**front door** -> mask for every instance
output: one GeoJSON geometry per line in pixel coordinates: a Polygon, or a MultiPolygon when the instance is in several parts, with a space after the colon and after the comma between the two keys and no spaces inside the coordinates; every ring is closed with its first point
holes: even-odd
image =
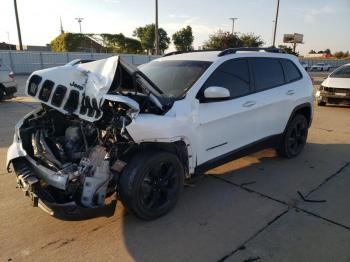
{"type": "Polygon", "coordinates": [[[249,70],[247,59],[233,59],[225,62],[219,66],[207,80],[199,92],[197,96],[199,100],[198,115],[197,146],[198,144],[197,166],[217,157],[222,156],[241,147],[256,141],[256,121],[254,114],[256,103],[251,92],[251,86],[250,82],[251,76],[249,70]],[[230,92],[230,98],[225,100],[208,100],[204,98],[204,90],[211,86],[217,86],[227,88],[230,92]]]}

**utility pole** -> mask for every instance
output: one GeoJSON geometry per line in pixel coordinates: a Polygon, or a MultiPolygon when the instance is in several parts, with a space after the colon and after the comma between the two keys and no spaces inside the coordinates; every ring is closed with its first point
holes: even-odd
{"type": "Polygon", "coordinates": [[[14,0],[14,4],[15,12],[16,19],[17,29],[19,42],[19,46],[20,50],[24,50],[23,49],[21,34],[20,25],[19,20],[17,6],[17,2],[18,1],[14,0]]]}
{"type": "Polygon", "coordinates": [[[239,19],[237,18],[230,18],[228,19],[232,20],[232,34],[234,34],[234,24],[235,20],[239,19]]]}
{"type": "Polygon", "coordinates": [[[271,42],[271,46],[274,46],[273,41],[274,34],[274,30],[275,20],[272,20],[273,25],[272,29],[271,42]]]}
{"type": "Polygon", "coordinates": [[[64,32],[61,16],[60,19],[60,34],[64,34],[64,32]]]}
{"type": "Polygon", "coordinates": [[[160,55],[159,39],[158,22],[158,0],[155,0],[155,43],[156,51],[156,55],[160,55]]]}
{"type": "Polygon", "coordinates": [[[275,20],[274,31],[273,38],[273,42],[272,46],[275,47],[276,34],[277,28],[278,19],[279,9],[280,0],[277,0],[276,15],[275,20]]]}
{"type": "Polygon", "coordinates": [[[82,33],[81,24],[84,18],[77,17],[79,18],[74,18],[78,21],[79,25],[80,33],[82,33]]]}

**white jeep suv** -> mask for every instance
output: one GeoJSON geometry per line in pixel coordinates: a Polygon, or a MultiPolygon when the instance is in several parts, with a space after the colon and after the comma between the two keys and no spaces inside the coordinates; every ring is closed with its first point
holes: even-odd
{"type": "Polygon", "coordinates": [[[274,147],[280,155],[289,158],[297,156],[304,148],[313,113],[313,88],[310,78],[296,57],[282,53],[279,49],[265,48],[243,48],[220,51],[207,51],[170,54],[139,67],[135,68],[119,57],[115,57],[83,64],[53,68],[34,72],[28,79],[26,93],[41,102],[42,107],[23,118],[16,126],[14,140],[8,151],[8,165],[12,162],[20,186],[32,199],[34,205],[42,208],[53,215],[66,216],[80,215],[88,210],[98,210],[109,205],[109,200],[116,196],[140,218],[148,220],[157,218],[169,212],[175,205],[186,179],[197,173],[201,173],[214,167],[252,152],[268,147],[274,147]]]}

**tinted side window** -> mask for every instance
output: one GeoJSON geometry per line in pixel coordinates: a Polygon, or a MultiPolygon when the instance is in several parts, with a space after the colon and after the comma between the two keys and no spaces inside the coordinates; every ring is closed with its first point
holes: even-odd
{"type": "Polygon", "coordinates": [[[257,91],[259,91],[275,87],[284,84],[284,77],[282,67],[278,59],[270,58],[256,58],[251,60],[254,74],[255,78],[255,86],[257,91]]]}
{"type": "Polygon", "coordinates": [[[248,64],[246,60],[242,59],[236,60],[230,60],[225,62],[216,69],[213,73],[208,79],[204,85],[203,91],[206,87],[214,86],[218,86],[226,88],[230,91],[230,97],[233,98],[245,95],[250,92],[249,73],[248,64]]]}
{"type": "Polygon", "coordinates": [[[300,72],[293,62],[289,60],[285,59],[281,59],[280,61],[282,65],[284,72],[286,80],[287,83],[292,82],[297,80],[301,78],[301,74],[300,72]]]}

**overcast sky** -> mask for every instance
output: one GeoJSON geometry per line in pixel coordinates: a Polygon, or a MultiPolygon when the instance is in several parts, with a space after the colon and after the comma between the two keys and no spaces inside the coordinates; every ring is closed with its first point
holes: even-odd
{"type": "MultiPolygon", "coordinates": [[[[83,17],[82,30],[86,33],[121,33],[131,37],[134,29],[139,26],[154,22],[154,0],[17,0],[22,34],[22,42],[26,45],[44,45],[48,43],[59,34],[59,19],[62,18],[64,30],[70,32],[79,32],[79,26],[76,17],[83,17]]],[[[159,21],[160,27],[164,28],[170,36],[179,29],[187,25],[191,25],[195,36],[194,47],[197,48],[202,45],[209,35],[220,29],[231,31],[231,22],[228,17],[238,17],[235,26],[235,31],[242,33],[253,33],[261,36],[267,45],[271,45],[272,39],[273,22],[277,0],[218,0],[214,1],[204,0],[159,0],[159,21]]],[[[281,44],[284,33],[303,33],[305,43],[297,48],[303,54],[311,49],[322,50],[329,48],[333,51],[350,50],[350,0],[281,0],[277,37],[277,44],[281,44]]],[[[7,41],[7,32],[9,32],[11,44],[18,42],[13,4],[13,0],[0,0],[0,42],[7,41]]]]}

